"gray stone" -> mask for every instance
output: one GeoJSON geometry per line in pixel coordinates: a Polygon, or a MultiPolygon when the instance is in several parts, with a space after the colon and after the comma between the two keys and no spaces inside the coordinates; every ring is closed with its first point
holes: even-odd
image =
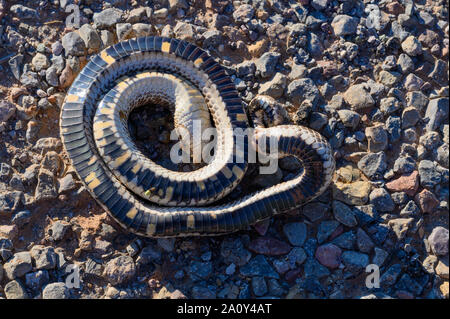
{"type": "Polygon", "coordinates": [[[320,223],[318,228],[317,235],[317,240],[319,244],[323,243],[336,229],[339,225],[340,224],[338,221],[332,220],[328,220],[330,221],[324,221],[320,223]]]}
{"type": "Polygon", "coordinates": [[[24,202],[24,195],[22,191],[6,191],[8,192],[0,193],[0,215],[2,214],[6,214],[14,212],[20,208],[24,202]]]}
{"type": "Polygon", "coordinates": [[[32,248],[30,252],[33,259],[38,270],[43,269],[53,269],[56,267],[57,263],[57,256],[55,252],[53,247],[45,247],[41,245],[37,245],[32,248]]]}
{"type": "Polygon", "coordinates": [[[360,115],[354,111],[348,110],[342,109],[344,110],[338,110],[338,114],[341,121],[343,122],[344,126],[351,128],[354,130],[358,125],[360,121],[360,115]]]}
{"type": "Polygon", "coordinates": [[[420,177],[420,183],[423,187],[431,189],[435,186],[439,184],[441,181],[441,175],[438,171],[436,166],[434,162],[427,160],[421,160],[418,166],[418,169],[420,177]]]}
{"type": "Polygon", "coordinates": [[[370,253],[374,247],[375,246],[373,242],[366,232],[360,228],[359,227],[356,234],[357,238],[357,244],[359,251],[363,252],[364,253],[370,253]]]}
{"type": "Polygon", "coordinates": [[[304,266],[304,273],[305,277],[315,276],[315,277],[319,278],[319,279],[330,275],[330,271],[324,266],[319,263],[316,259],[312,258],[307,258],[307,259],[304,266]]]}
{"type": "Polygon", "coordinates": [[[4,264],[4,270],[8,278],[12,280],[21,277],[32,270],[32,261],[31,256],[29,252],[21,252],[14,254],[13,258],[4,264]]]}
{"type": "Polygon", "coordinates": [[[129,23],[120,23],[116,24],[116,34],[119,41],[123,41],[131,37],[133,31],[132,29],[132,25],[129,23]]]}
{"type": "Polygon", "coordinates": [[[414,107],[421,112],[425,110],[425,109],[428,104],[428,100],[427,96],[420,91],[411,91],[413,92],[408,92],[406,96],[407,105],[409,106],[413,106],[414,107]]]}
{"type": "Polygon", "coordinates": [[[380,212],[389,212],[395,209],[395,205],[389,193],[386,189],[382,188],[376,188],[369,194],[370,203],[375,206],[376,210],[380,212]]]}
{"type": "Polygon", "coordinates": [[[260,72],[262,78],[268,78],[273,76],[275,72],[275,68],[281,57],[280,53],[272,52],[266,52],[255,62],[256,68],[256,70],[260,72]]]}
{"type": "Polygon", "coordinates": [[[242,4],[234,10],[233,15],[233,19],[239,24],[246,23],[251,20],[254,14],[254,10],[252,6],[249,4],[242,4]]]}
{"type": "Polygon", "coordinates": [[[63,36],[62,40],[62,44],[64,48],[66,57],[67,56],[71,55],[78,56],[83,56],[85,53],[85,43],[78,33],[76,32],[70,32],[63,36]]]}
{"type": "Polygon", "coordinates": [[[350,86],[344,94],[344,98],[346,102],[350,105],[353,110],[357,110],[367,108],[374,106],[375,102],[373,98],[370,93],[370,89],[367,83],[363,83],[350,86]]]}
{"type": "Polygon", "coordinates": [[[36,72],[28,71],[22,74],[20,78],[20,83],[27,88],[36,88],[40,86],[40,80],[36,72]]]}
{"type": "Polygon", "coordinates": [[[399,216],[400,215],[402,217],[414,217],[419,215],[420,214],[420,210],[417,206],[415,202],[412,200],[410,200],[400,212],[399,216]]]}
{"type": "Polygon", "coordinates": [[[59,86],[59,78],[57,68],[56,66],[52,66],[46,70],[46,80],[48,84],[52,86],[57,87],[59,86]]]}
{"type": "Polygon", "coordinates": [[[369,262],[369,256],[365,254],[354,251],[347,251],[343,252],[341,257],[344,264],[347,270],[355,274],[359,273],[365,269],[369,262]]]}
{"type": "Polygon", "coordinates": [[[60,221],[55,221],[51,226],[48,231],[48,233],[50,237],[53,241],[58,241],[62,240],[65,236],[67,232],[71,227],[69,226],[71,225],[66,222],[60,221]]]}
{"type": "Polygon", "coordinates": [[[392,286],[396,281],[401,272],[402,268],[400,264],[394,264],[388,269],[386,271],[381,277],[380,280],[380,284],[384,287],[388,286],[392,286]]]}
{"type": "Polygon", "coordinates": [[[12,222],[18,226],[20,228],[25,225],[30,221],[31,217],[31,212],[28,210],[24,210],[18,212],[13,215],[12,222]]]}
{"type": "Polygon", "coordinates": [[[396,173],[402,174],[409,173],[415,170],[416,165],[415,161],[412,157],[408,156],[401,156],[395,161],[393,170],[396,173]]]}
{"type": "Polygon", "coordinates": [[[34,70],[38,72],[49,67],[49,61],[47,57],[43,54],[42,53],[38,53],[33,57],[32,62],[31,62],[34,68],[34,70]]]}
{"type": "Polygon", "coordinates": [[[258,255],[253,258],[246,264],[244,266],[240,267],[240,271],[241,275],[246,276],[252,277],[256,276],[260,276],[268,278],[272,278],[279,279],[279,276],[269,264],[266,259],[263,255],[258,255]]]}
{"type": "Polygon", "coordinates": [[[304,243],[306,239],[307,233],[307,229],[306,224],[298,222],[294,222],[296,223],[291,223],[283,225],[283,232],[290,243],[295,246],[302,246],[304,243]]]}
{"type": "Polygon", "coordinates": [[[444,143],[437,149],[436,160],[443,166],[447,168],[449,167],[449,144],[445,143],[444,143]]]}
{"type": "Polygon", "coordinates": [[[428,238],[428,241],[432,250],[434,254],[441,256],[447,255],[448,253],[449,237],[449,231],[443,227],[441,226],[437,226],[439,227],[435,227],[428,238]]]}
{"type": "Polygon", "coordinates": [[[351,35],[355,34],[357,29],[358,23],[358,19],[347,15],[339,15],[335,16],[331,24],[332,27],[336,36],[340,36],[351,35]]]}
{"type": "Polygon", "coordinates": [[[420,119],[420,114],[418,110],[414,107],[408,107],[403,110],[402,115],[402,127],[403,129],[415,126],[420,119]]]}
{"type": "Polygon", "coordinates": [[[35,272],[29,273],[25,275],[26,282],[26,286],[32,289],[33,290],[38,290],[40,289],[49,282],[49,274],[47,270],[40,270],[35,272]]]}
{"type": "Polygon", "coordinates": [[[244,248],[242,241],[238,238],[228,238],[222,241],[220,252],[224,262],[227,264],[233,263],[238,266],[242,266],[246,264],[250,260],[251,256],[250,252],[244,248]]]}
{"type": "Polygon", "coordinates": [[[304,215],[312,222],[318,221],[318,220],[322,219],[325,214],[329,209],[329,205],[318,202],[314,202],[312,203],[307,204],[303,207],[302,214],[304,215]]]}
{"type": "Polygon", "coordinates": [[[340,247],[341,248],[350,250],[354,249],[355,244],[356,240],[356,237],[353,231],[350,231],[346,232],[337,237],[338,238],[333,239],[332,243],[340,247]]]}
{"type": "Polygon", "coordinates": [[[5,285],[4,290],[5,295],[7,299],[27,299],[29,298],[27,293],[22,284],[15,280],[12,280],[5,285]]]}
{"type": "Polygon", "coordinates": [[[387,167],[385,152],[379,152],[377,153],[369,153],[363,157],[358,162],[358,167],[365,175],[371,179],[379,179],[384,173],[387,167]]]}
{"type": "Polygon", "coordinates": [[[327,7],[328,3],[328,0],[311,0],[310,5],[315,9],[319,11],[323,10],[327,7]]]}
{"type": "Polygon", "coordinates": [[[444,61],[437,59],[436,59],[433,71],[429,74],[429,77],[434,80],[437,84],[443,86],[448,85],[448,70],[447,65],[444,61]]]}
{"type": "Polygon", "coordinates": [[[411,35],[412,36],[407,37],[402,43],[401,46],[404,52],[410,56],[416,56],[421,54],[422,52],[422,46],[419,40],[415,37],[411,35]]]}
{"type": "Polygon", "coordinates": [[[314,83],[311,78],[304,78],[302,79],[298,79],[293,81],[288,85],[286,95],[287,93],[288,98],[292,103],[296,105],[300,105],[305,99],[311,102],[314,107],[317,104],[319,99],[320,93],[318,89],[314,83]]]}
{"type": "Polygon", "coordinates": [[[393,113],[399,110],[400,108],[400,104],[397,98],[393,97],[388,97],[380,100],[380,109],[382,113],[388,115],[393,113]]]}
{"type": "Polygon", "coordinates": [[[119,256],[109,261],[106,265],[104,271],[104,275],[109,282],[114,285],[121,284],[126,282],[133,278],[136,272],[136,268],[134,262],[132,258],[128,256],[119,256]]]}
{"type": "Polygon", "coordinates": [[[65,283],[61,282],[57,282],[55,283],[51,283],[45,286],[42,293],[42,299],[69,299],[70,297],[70,292],[65,283]]]}
{"type": "Polygon", "coordinates": [[[414,63],[412,59],[406,54],[402,53],[399,57],[397,61],[397,64],[400,71],[404,74],[408,74],[413,71],[414,71],[414,63]]]}
{"type": "Polygon", "coordinates": [[[428,122],[425,128],[430,131],[436,130],[444,121],[448,121],[449,105],[449,98],[436,98],[438,99],[433,99],[429,101],[426,111],[425,115],[424,120],[428,122]]]}
{"type": "Polygon", "coordinates": [[[257,277],[253,277],[251,282],[253,293],[258,297],[264,296],[267,292],[268,291],[266,282],[264,278],[265,277],[261,277],[255,276],[257,277]]]}
{"type": "Polygon", "coordinates": [[[381,248],[375,247],[374,249],[375,253],[373,257],[372,263],[379,266],[379,267],[383,266],[384,263],[389,255],[389,253],[381,248]]]}
{"type": "Polygon", "coordinates": [[[97,29],[101,29],[110,28],[121,21],[122,19],[123,11],[119,9],[115,8],[110,8],[102,11],[98,13],[94,13],[93,17],[94,25],[97,29]]]}
{"type": "Polygon", "coordinates": [[[336,200],[332,203],[334,218],[344,225],[348,226],[349,227],[353,227],[357,225],[358,223],[352,209],[343,203],[339,201],[336,200]]]}
{"type": "Polygon", "coordinates": [[[210,262],[202,262],[193,260],[189,265],[188,270],[188,271],[193,281],[206,280],[211,275],[212,271],[212,263],[210,262]]]}
{"type": "Polygon", "coordinates": [[[102,44],[101,38],[97,32],[92,26],[88,24],[83,24],[79,30],[80,37],[82,38],[85,44],[86,48],[96,51],[100,49],[102,44]]]}

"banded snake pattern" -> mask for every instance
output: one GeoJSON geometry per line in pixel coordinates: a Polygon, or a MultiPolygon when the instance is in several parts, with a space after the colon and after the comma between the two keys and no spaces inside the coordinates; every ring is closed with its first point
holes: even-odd
{"type": "MultiPolygon", "coordinates": [[[[235,129],[248,129],[249,122],[240,97],[233,82],[222,67],[202,49],[190,43],[176,39],[153,36],[133,39],[115,44],[92,58],[79,74],[68,91],[60,114],[60,128],[63,144],[76,171],[85,186],[96,200],[119,224],[136,234],[151,237],[167,237],[197,235],[218,235],[245,229],[257,222],[298,207],[321,194],[331,182],[335,164],[330,145],[319,133],[305,127],[296,125],[281,125],[265,128],[258,124],[255,134],[259,141],[268,142],[270,138],[276,138],[278,157],[294,156],[301,162],[303,169],[292,179],[224,204],[213,206],[214,202],[226,196],[240,183],[248,167],[247,156],[251,142],[248,137],[243,137],[237,148],[235,129]],[[175,106],[174,119],[176,126],[183,126],[190,132],[192,120],[200,120],[206,127],[211,126],[211,118],[217,131],[216,152],[213,160],[205,166],[191,172],[178,172],[169,170],[157,164],[142,154],[134,143],[127,129],[128,116],[133,108],[152,102],[157,103],[162,101],[175,106]]],[[[249,105],[270,114],[265,99],[254,100],[249,105]]]]}

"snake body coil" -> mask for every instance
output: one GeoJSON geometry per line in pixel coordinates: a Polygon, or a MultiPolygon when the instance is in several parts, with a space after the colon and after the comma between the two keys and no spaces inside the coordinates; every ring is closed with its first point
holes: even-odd
{"type": "MultiPolygon", "coordinates": [[[[257,192],[230,203],[218,206],[207,206],[230,193],[243,178],[248,164],[249,139],[235,134],[236,129],[246,130],[249,125],[239,96],[232,81],[220,65],[205,52],[193,44],[175,39],[159,37],[142,37],[113,45],[92,58],[76,78],[68,92],[62,108],[60,121],[63,144],[80,179],[98,202],[120,224],[136,234],[152,237],[160,237],[191,235],[217,235],[245,229],[258,221],[300,206],[323,192],[331,181],[335,165],[329,143],[318,133],[305,127],[293,125],[280,125],[268,128],[257,127],[255,136],[259,143],[269,143],[270,138],[276,138],[278,157],[295,156],[302,162],[303,169],[297,176],[290,180],[257,192]],[[200,120],[203,126],[211,126],[209,113],[217,131],[214,159],[207,165],[193,172],[177,172],[166,169],[144,156],[134,144],[127,130],[127,119],[132,109],[150,102],[157,103],[161,101],[175,106],[175,124],[192,133],[192,120],[200,120]]],[[[251,107],[267,110],[266,99],[256,99],[251,107]]]]}

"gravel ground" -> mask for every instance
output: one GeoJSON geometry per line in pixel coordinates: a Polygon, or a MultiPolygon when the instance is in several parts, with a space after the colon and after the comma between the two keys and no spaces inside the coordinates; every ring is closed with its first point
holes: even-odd
{"type": "MultiPolygon", "coordinates": [[[[449,187],[448,60],[449,43],[448,2],[441,0],[290,0],[248,0],[236,1],[212,0],[153,0],[146,1],[40,0],[16,1],[0,0],[0,298],[371,298],[449,298],[448,240],[449,187]],[[301,208],[259,224],[245,231],[225,236],[204,238],[154,239],[141,238],[123,231],[91,198],[70,165],[59,138],[59,110],[67,89],[91,55],[121,39],[154,34],[185,39],[205,48],[232,76],[245,104],[259,94],[272,96],[285,106],[290,122],[312,127],[328,138],[335,152],[337,171],[332,185],[322,196],[301,208]],[[80,25],[67,24],[78,13],[80,25]]],[[[261,177],[250,171],[243,186],[237,188],[226,200],[241,196],[246,190],[261,188],[290,178],[298,169],[296,163],[288,159],[282,161],[276,174],[261,177]]],[[[164,162],[167,137],[166,129],[153,128],[159,136],[157,145],[148,150],[149,156],[164,162]]],[[[171,122],[171,115],[163,107],[147,114],[148,118],[171,122]]],[[[145,140],[150,124],[141,123],[133,133],[145,140]]]]}

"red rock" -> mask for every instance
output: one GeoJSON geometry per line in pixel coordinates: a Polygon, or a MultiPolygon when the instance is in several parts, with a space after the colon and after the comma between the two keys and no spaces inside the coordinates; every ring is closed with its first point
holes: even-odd
{"type": "Polygon", "coordinates": [[[435,208],[436,208],[439,203],[438,199],[437,199],[433,193],[425,189],[423,189],[420,193],[416,194],[415,198],[414,198],[416,203],[420,208],[423,213],[433,213],[435,208]]]}
{"type": "Polygon", "coordinates": [[[339,267],[339,266],[341,262],[341,256],[342,252],[340,248],[333,244],[326,244],[318,247],[315,253],[315,256],[318,261],[323,265],[329,268],[333,269],[339,267]]]}
{"type": "Polygon", "coordinates": [[[68,64],[67,64],[63,71],[62,72],[59,79],[61,89],[62,88],[66,88],[70,86],[74,80],[76,76],[68,64]]]}
{"type": "Polygon", "coordinates": [[[248,248],[251,251],[258,254],[268,255],[273,256],[284,255],[288,253],[292,248],[286,243],[277,239],[269,237],[259,237],[249,243],[248,248]]]}
{"type": "Polygon", "coordinates": [[[266,219],[259,222],[254,225],[253,226],[256,231],[259,235],[264,236],[267,232],[268,229],[270,225],[270,219],[266,219]]]}
{"type": "Polygon", "coordinates": [[[285,276],[285,280],[289,282],[292,282],[299,277],[301,273],[301,269],[300,268],[296,268],[296,269],[291,270],[286,273],[285,276]]]}
{"type": "Polygon", "coordinates": [[[410,196],[414,196],[419,186],[419,176],[418,171],[414,171],[408,175],[404,175],[394,180],[389,182],[386,184],[386,188],[390,191],[395,192],[404,192],[408,195],[410,196]]]}
{"type": "Polygon", "coordinates": [[[399,2],[395,1],[391,2],[390,1],[387,5],[386,3],[386,10],[387,12],[395,15],[400,15],[398,14],[404,13],[404,8],[399,2]]]}

